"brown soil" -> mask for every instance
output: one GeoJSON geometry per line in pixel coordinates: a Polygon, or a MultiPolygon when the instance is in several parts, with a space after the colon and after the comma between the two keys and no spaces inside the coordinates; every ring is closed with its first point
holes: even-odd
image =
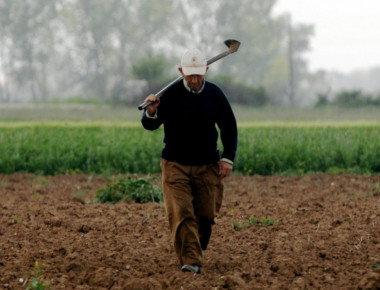
{"type": "Polygon", "coordinates": [[[162,204],[137,204],[133,202],[123,202],[115,205],[95,204],[87,203],[95,198],[96,190],[105,186],[107,181],[102,176],[68,175],[49,177],[16,174],[12,175],[0,175],[0,288],[11,289],[24,289],[36,276],[52,289],[294,289],[380,289],[380,176],[332,175],[313,175],[298,177],[231,176],[225,180],[226,187],[224,203],[205,257],[202,275],[181,272],[169,239],[168,225],[162,204]],[[40,276],[32,270],[36,268],[36,262],[44,271],[40,276]],[[249,217],[259,219],[259,224],[248,224],[249,217]],[[273,225],[265,225],[261,217],[266,217],[269,222],[280,222],[273,225]]]}

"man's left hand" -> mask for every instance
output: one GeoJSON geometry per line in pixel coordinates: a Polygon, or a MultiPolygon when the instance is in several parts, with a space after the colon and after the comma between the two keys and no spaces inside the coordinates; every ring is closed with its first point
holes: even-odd
{"type": "Polygon", "coordinates": [[[223,179],[231,174],[233,166],[233,165],[227,162],[223,161],[219,161],[219,173],[221,177],[221,179],[223,179]]]}

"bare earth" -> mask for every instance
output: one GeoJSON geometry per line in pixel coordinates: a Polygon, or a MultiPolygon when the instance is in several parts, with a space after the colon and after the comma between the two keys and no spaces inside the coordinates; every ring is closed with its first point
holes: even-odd
{"type": "Polygon", "coordinates": [[[168,225],[162,204],[138,204],[131,202],[123,202],[115,205],[93,204],[87,202],[94,200],[96,190],[105,186],[107,182],[103,176],[67,175],[48,177],[24,174],[0,175],[0,289],[24,289],[37,274],[33,272],[37,262],[44,271],[38,278],[53,289],[380,289],[380,176],[332,175],[313,175],[297,177],[230,176],[225,182],[226,189],[224,202],[208,249],[204,254],[204,267],[201,275],[181,272],[169,239],[168,225]],[[280,223],[271,225],[245,223],[251,217],[280,223]],[[242,226],[240,230],[234,229],[233,223],[242,226]]]}

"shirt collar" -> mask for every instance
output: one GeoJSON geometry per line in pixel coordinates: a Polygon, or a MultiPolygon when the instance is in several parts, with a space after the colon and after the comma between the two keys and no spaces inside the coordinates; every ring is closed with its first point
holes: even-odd
{"type": "Polygon", "coordinates": [[[186,82],[184,78],[183,81],[184,86],[186,89],[187,90],[192,93],[196,94],[200,94],[203,90],[205,86],[205,81],[204,79],[201,87],[199,91],[197,92],[196,92],[189,87],[186,82]]]}

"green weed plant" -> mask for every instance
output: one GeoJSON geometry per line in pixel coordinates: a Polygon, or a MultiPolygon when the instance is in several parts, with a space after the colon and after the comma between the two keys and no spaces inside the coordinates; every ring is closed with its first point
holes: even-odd
{"type": "Polygon", "coordinates": [[[234,230],[239,231],[246,229],[251,226],[254,225],[272,226],[281,223],[281,221],[272,219],[267,217],[262,217],[259,219],[252,216],[245,220],[241,220],[232,223],[234,230]]]}
{"type": "Polygon", "coordinates": [[[122,201],[127,200],[132,200],[138,203],[142,203],[153,202],[160,203],[163,201],[162,190],[159,188],[153,186],[149,179],[139,178],[133,178],[129,175],[127,178],[121,177],[110,183],[105,186],[107,187],[100,189],[96,192],[96,201],[101,203],[112,204],[122,201]]]}
{"type": "Polygon", "coordinates": [[[26,288],[26,290],[43,290],[50,289],[50,285],[45,281],[41,280],[41,275],[43,275],[45,271],[46,266],[47,265],[43,263],[39,263],[39,261],[35,261],[34,265],[33,266],[33,277],[31,277],[30,281],[28,284],[26,288]]]}

